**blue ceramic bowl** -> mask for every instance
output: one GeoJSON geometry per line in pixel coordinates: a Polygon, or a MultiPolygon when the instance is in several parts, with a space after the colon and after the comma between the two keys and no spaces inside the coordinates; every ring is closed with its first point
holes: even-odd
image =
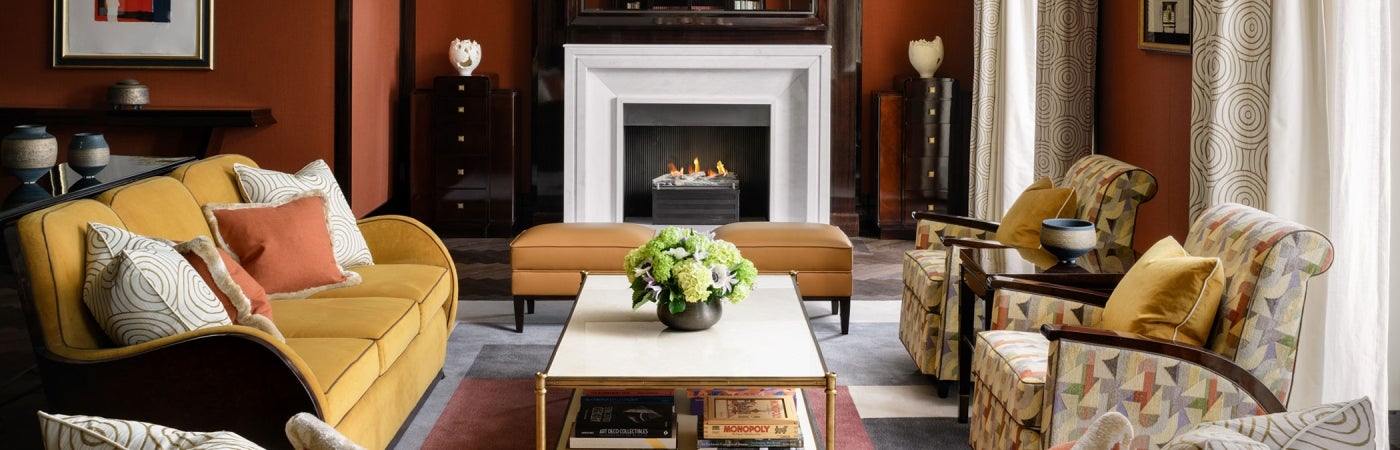
{"type": "Polygon", "coordinates": [[[1088,221],[1076,219],[1047,219],[1042,222],[1041,237],[1041,244],[1044,249],[1058,258],[1063,265],[1076,265],[1075,259],[1094,249],[1096,242],[1096,232],[1094,224],[1088,221]]]}

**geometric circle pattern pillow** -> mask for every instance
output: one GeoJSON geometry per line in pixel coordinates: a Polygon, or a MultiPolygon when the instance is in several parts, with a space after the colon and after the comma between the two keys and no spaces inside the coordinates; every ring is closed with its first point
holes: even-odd
{"type": "Polygon", "coordinates": [[[210,288],[188,262],[165,241],[141,236],[118,228],[91,222],[88,229],[87,258],[83,300],[96,321],[112,340],[122,345],[131,345],[202,328],[231,324],[225,309],[210,288]]]}
{"type": "Polygon", "coordinates": [[[38,414],[45,450],[70,449],[202,449],[261,450],[260,446],[234,433],[225,431],[209,432],[188,432],[138,421],[118,420],[91,416],[50,414],[38,410],[38,414]]]}
{"type": "Polygon", "coordinates": [[[373,264],[372,257],[352,211],[332,172],[322,159],[310,163],[295,174],[289,174],[237,164],[233,166],[247,201],[251,203],[265,203],[278,202],[311,190],[320,190],[326,193],[328,201],[328,221],[331,232],[331,239],[336,261],[340,266],[346,268],[373,264]]]}

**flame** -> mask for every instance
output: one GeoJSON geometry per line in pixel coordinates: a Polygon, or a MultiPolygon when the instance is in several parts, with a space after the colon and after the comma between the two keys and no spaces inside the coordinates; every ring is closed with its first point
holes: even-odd
{"type": "Polygon", "coordinates": [[[717,161],[716,165],[718,174],[723,175],[727,175],[728,173],[722,161],[717,161]]]}
{"type": "Polygon", "coordinates": [[[700,166],[698,161],[698,157],[693,159],[693,164],[692,168],[690,172],[691,173],[697,173],[701,172],[700,166]]]}
{"type": "Polygon", "coordinates": [[[675,165],[674,163],[668,163],[668,173],[673,177],[679,177],[682,173],[675,165]]]}

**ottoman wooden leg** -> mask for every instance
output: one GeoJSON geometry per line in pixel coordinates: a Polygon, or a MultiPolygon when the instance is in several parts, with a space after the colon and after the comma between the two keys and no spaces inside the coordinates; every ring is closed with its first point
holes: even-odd
{"type": "Polygon", "coordinates": [[[516,329],[517,333],[523,333],[525,305],[527,300],[521,297],[514,297],[514,314],[516,329]]]}
{"type": "Polygon", "coordinates": [[[849,328],[850,312],[850,297],[845,297],[838,300],[833,301],[834,306],[838,302],[840,306],[839,313],[840,311],[841,334],[845,335],[848,334],[849,328]]]}
{"type": "Polygon", "coordinates": [[[831,309],[833,314],[837,314],[841,313],[840,301],[834,298],[831,302],[831,309]]]}
{"type": "Polygon", "coordinates": [[[527,314],[534,314],[535,312],[535,299],[531,299],[527,301],[527,314]]]}

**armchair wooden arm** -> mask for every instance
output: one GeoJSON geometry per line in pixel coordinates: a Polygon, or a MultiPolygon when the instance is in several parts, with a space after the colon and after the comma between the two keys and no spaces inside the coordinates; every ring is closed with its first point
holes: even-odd
{"type": "Polygon", "coordinates": [[[943,245],[947,247],[956,246],[965,248],[986,249],[994,249],[1011,248],[1009,246],[993,240],[975,239],[952,237],[947,237],[942,240],[943,245]]]}
{"type": "Polygon", "coordinates": [[[1251,396],[1266,413],[1286,412],[1285,407],[1268,387],[1251,373],[1227,359],[1204,349],[1134,334],[1077,326],[1048,324],[1041,327],[1042,334],[1052,342],[1063,339],[1160,355],[1205,368],[1234,383],[1251,396]]]}
{"type": "Polygon", "coordinates": [[[987,231],[994,232],[999,228],[999,223],[995,222],[981,220],[963,216],[957,216],[925,211],[913,211],[910,216],[916,220],[927,220],[987,231]]]}
{"type": "Polygon", "coordinates": [[[80,359],[58,355],[45,348],[36,348],[37,360],[50,412],[99,416],[148,422],[190,431],[230,430],[267,448],[289,448],[285,433],[285,422],[298,412],[309,412],[324,417],[317,390],[296,367],[295,363],[272,343],[251,332],[228,331],[228,326],[222,332],[202,334],[143,351],[102,359],[80,359]]]}
{"type": "Polygon", "coordinates": [[[997,276],[988,277],[991,290],[1008,289],[1032,293],[1104,308],[1109,297],[1108,293],[1077,287],[1074,282],[1061,284],[1060,277],[1077,277],[1082,275],[1052,275],[1054,282],[1039,281],[1018,275],[1017,277],[997,276]]]}

